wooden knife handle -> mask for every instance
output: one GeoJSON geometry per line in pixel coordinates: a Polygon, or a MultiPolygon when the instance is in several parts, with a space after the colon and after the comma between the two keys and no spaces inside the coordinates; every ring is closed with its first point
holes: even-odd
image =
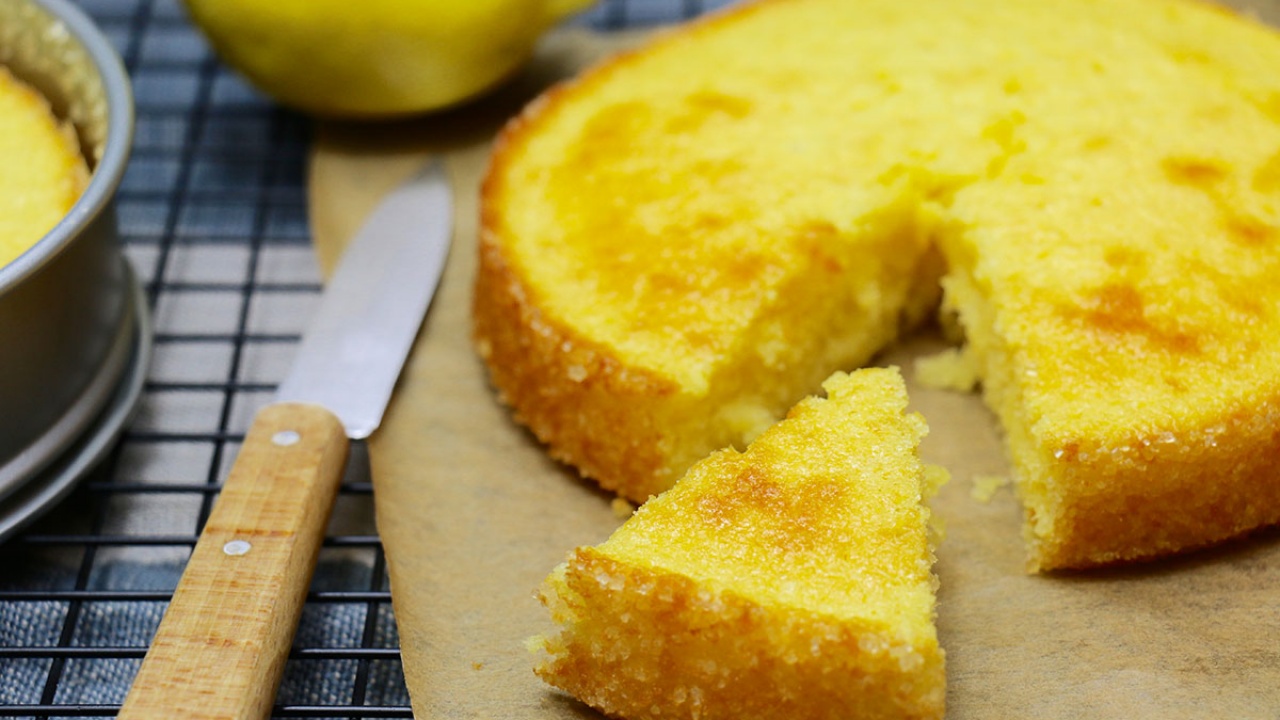
{"type": "Polygon", "coordinates": [[[268,406],[258,413],[187,565],[118,717],[134,719],[213,718],[268,719],[346,462],[348,442],[343,426],[328,410],[314,405],[285,403],[268,406]]]}

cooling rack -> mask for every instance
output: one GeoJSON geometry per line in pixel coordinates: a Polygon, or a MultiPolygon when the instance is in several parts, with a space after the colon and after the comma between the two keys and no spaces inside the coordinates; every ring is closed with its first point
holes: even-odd
{"type": "MultiPolygon", "coordinates": [[[[155,332],[153,353],[138,413],[115,448],[60,506],[0,547],[0,717],[113,717],[117,713],[254,411],[269,398],[290,359],[321,285],[310,244],[303,184],[311,121],[270,103],[219,62],[175,0],[84,0],[81,4],[118,49],[133,81],[138,113],[134,151],[118,197],[119,224],[126,254],[142,281],[155,332]]],[[[381,547],[374,527],[371,485],[357,461],[342,486],[274,711],[276,717],[339,718],[411,718],[381,547]]],[[[604,0],[573,21],[605,31],[680,21],[727,3],[710,0],[604,0]]]]}

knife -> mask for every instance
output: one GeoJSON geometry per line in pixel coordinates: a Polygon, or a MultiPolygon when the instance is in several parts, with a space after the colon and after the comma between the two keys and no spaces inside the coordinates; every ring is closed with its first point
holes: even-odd
{"type": "Polygon", "coordinates": [[[452,233],[452,196],[438,159],[384,197],[349,244],[302,339],[293,365],[272,402],[255,416],[119,714],[118,718],[265,718],[269,716],[348,455],[348,440],[363,440],[376,430],[442,273],[452,233]]]}

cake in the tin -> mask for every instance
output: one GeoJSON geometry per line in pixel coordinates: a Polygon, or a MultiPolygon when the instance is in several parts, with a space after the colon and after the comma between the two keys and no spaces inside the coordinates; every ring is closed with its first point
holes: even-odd
{"type": "Polygon", "coordinates": [[[691,24],[605,63],[535,101],[501,133],[483,189],[480,261],[474,304],[474,337],[500,395],[552,453],[615,492],[639,502],[667,488],[694,462],[721,445],[743,446],[834,370],[858,367],[930,308],[941,285],[944,312],[957,314],[986,400],[1002,423],[1020,499],[1031,569],[1081,567],[1156,556],[1213,543],[1280,520],[1280,140],[1280,35],[1258,23],[1195,0],[762,0],[691,24]]]}
{"type": "Polygon", "coordinates": [[[547,580],[541,594],[560,630],[532,643],[543,656],[537,671],[545,680],[610,715],[629,718],[942,718],[945,704],[945,662],[934,625],[935,591],[927,498],[938,478],[922,466],[916,448],[927,427],[920,415],[904,413],[907,401],[902,379],[894,369],[873,368],[832,376],[825,384],[827,398],[809,397],[741,452],[727,448],[699,462],[672,489],[645,504],[602,545],[577,549],[547,580]]]}
{"type": "Polygon", "coordinates": [[[9,263],[39,241],[72,208],[88,181],[88,171],[74,134],[54,117],[46,100],[34,90],[14,77],[4,66],[0,65],[0,268],[9,263]]]}

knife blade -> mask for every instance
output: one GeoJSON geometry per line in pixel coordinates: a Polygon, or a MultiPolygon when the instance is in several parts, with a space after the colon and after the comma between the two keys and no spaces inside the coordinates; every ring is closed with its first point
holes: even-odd
{"type": "Polygon", "coordinates": [[[118,718],[268,718],[348,456],[349,440],[365,439],[376,430],[441,276],[452,234],[452,195],[439,160],[434,160],[380,201],[346,249],[303,336],[294,363],[272,402],[255,416],[119,714],[118,718]]]}

